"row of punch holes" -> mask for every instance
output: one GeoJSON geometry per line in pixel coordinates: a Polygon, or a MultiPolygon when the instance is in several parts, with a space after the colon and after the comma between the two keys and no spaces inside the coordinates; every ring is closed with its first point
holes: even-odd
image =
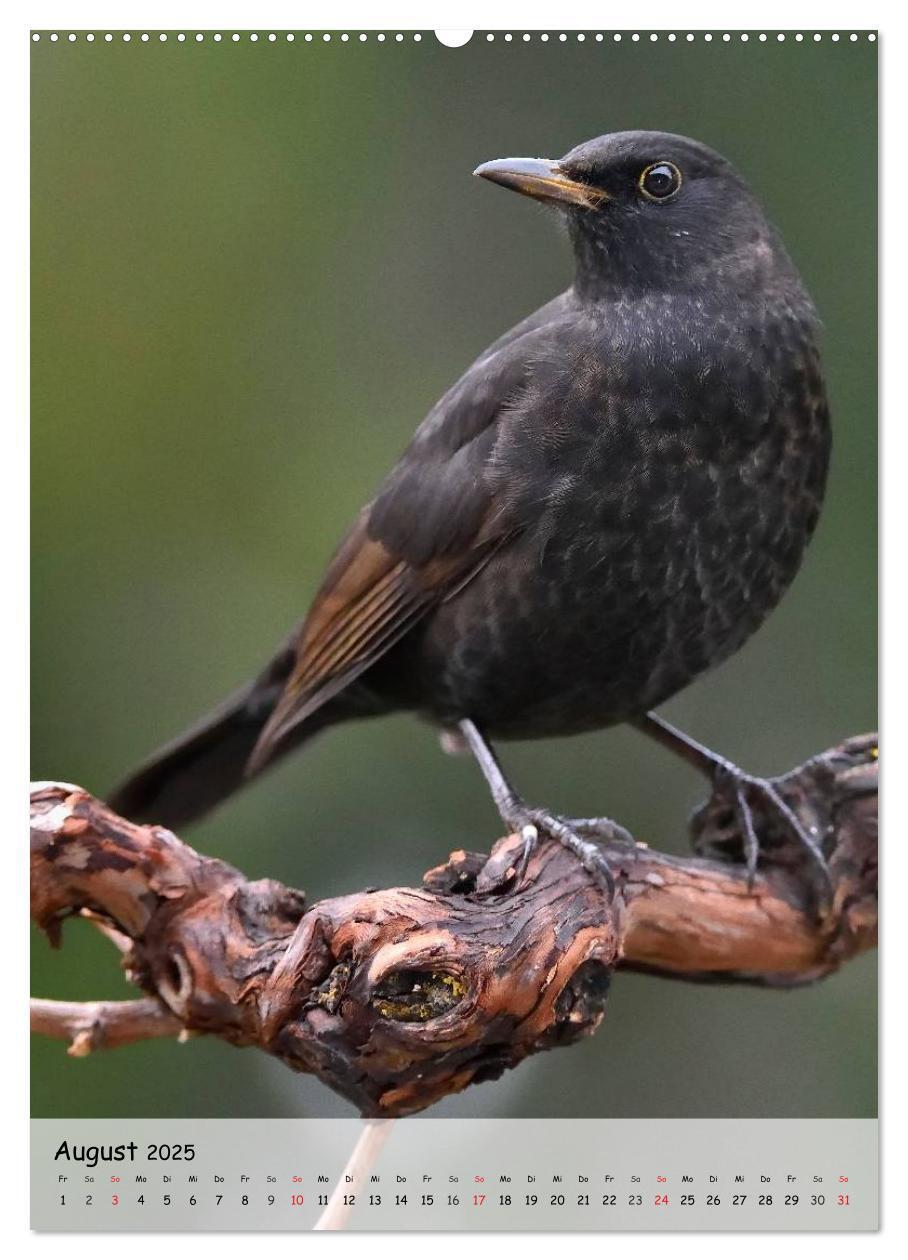
{"type": "MultiPolygon", "coordinates": [[[[829,31],[808,33],[734,33],[690,32],[679,34],[672,32],[589,34],[582,32],[551,34],[547,32],[525,32],[521,34],[489,32],[479,37],[490,43],[496,41],[526,43],[536,40],[540,42],[615,42],[694,42],[700,38],[705,42],[748,42],[752,39],[758,42],[820,42],[827,39],[834,43],[842,41],[856,43],[861,37],[854,31],[846,35],[829,31]]],[[[377,32],[353,34],[305,33],[298,36],[291,31],[285,34],[252,32],[176,34],[123,33],[119,34],[71,33],[65,34],[32,32],[32,41],[68,42],[74,43],[81,39],[87,42],[150,42],[155,39],[162,43],[171,40],[178,42],[294,42],[298,37],[301,42],[389,42],[422,41],[423,35],[419,32],[397,33],[393,35],[377,32]]],[[[434,32],[438,41],[449,47],[460,47],[468,42],[473,32],[434,32]]],[[[876,32],[867,32],[866,40],[875,43],[876,32]]]]}

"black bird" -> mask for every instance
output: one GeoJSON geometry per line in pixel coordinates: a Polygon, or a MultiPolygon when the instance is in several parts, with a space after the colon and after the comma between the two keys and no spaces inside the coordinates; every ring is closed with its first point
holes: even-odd
{"type": "Polygon", "coordinates": [[[569,820],[526,806],[503,776],[486,739],[554,737],[631,721],[706,772],[740,818],[751,873],[759,853],[752,813],[773,814],[823,871],[822,850],[773,789],[677,731],[650,711],[742,646],[777,603],[796,573],[820,512],[831,443],[813,305],[778,235],[733,166],[701,143],[669,133],[635,131],[609,134],[576,147],[560,160],[506,159],[482,164],[474,174],[554,206],[566,220],[576,264],[573,285],[492,344],[428,413],[402,457],[342,541],[304,622],[255,680],[200,725],[159,753],[114,793],[112,805],[129,817],[176,826],[203,814],[316,732],[345,720],[411,709],[465,740],[479,759],[504,821],[533,841],[537,827],[573,849],[591,870],[601,865],[598,848],[582,837],[616,829],[606,820],[569,820]]]}

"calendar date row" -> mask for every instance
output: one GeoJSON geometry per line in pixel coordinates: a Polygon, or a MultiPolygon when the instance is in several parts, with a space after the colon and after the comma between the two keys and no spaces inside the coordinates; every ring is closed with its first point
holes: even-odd
{"type": "MultiPolygon", "coordinates": [[[[342,1196],[345,1207],[432,1207],[438,1205],[453,1207],[467,1205],[479,1208],[486,1206],[563,1207],[571,1204],[580,1207],[668,1207],[674,1204],[681,1207],[692,1207],[702,1204],[708,1207],[744,1207],[750,1204],[760,1207],[799,1206],[823,1207],[829,1204],[844,1207],[850,1206],[850,1195],[746,1193],[697,1195],[692,1193],[643,1195],[595,1194],[486,1194],[362,1194],[350,1193],[342,1196]]],[[[308,1202],[322,1208],[328,1204],[329,1196],[324,1193],[309,1197],[300,1192],[286,1195],[268,1194],[264,1196],[245,1194],[236,1197],[222,1193],[208,1195],[198,1192],[185,1196],[169,1193],[159,1195],[143,1192],[133,1197],[119,1191],[109,1196],[101,1194],[60,1194],[60,1207],[72,1205],[119,1207],[130,1202],[140,1207],[152,1204],[194,1207],[207,1204],[216,1208],[226,1204],[234,1206],[278,1206],[303,1207],[308,1202]]]]}

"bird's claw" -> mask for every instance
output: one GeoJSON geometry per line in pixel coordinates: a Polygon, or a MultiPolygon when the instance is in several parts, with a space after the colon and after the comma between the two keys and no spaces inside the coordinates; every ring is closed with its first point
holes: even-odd
{"type": "MultiPolygon", "coordinates": [[[[517,867],[517,882],[524,880],[530,859],[538,845],[540,831],[559,843],[576,857],[583,867],[600,885],[611,901],[615,893],[615,879],[608,862],[598,845],[582,838],[574,820],[562,818],[544,810],[520,806],[512,818],[506,820],[513,830],[520,833],[523,841],[523,848],[517,867]]],[[[607,819],[575,820],[583,825],[588,834],[599,834],[618,839],[629,838],[625,830],[607,819]]]]}
{"type": "MultiPolygon", "coordinates": [[[[717,767],[713,778],[714,796],[712,804],[723,804],[731,809],[743,849],[747,875],[748,890],[753,892],[762,847],[754,820],[755,811],[776,827],[801,853],[814,870],[818,897],[821,911],[830,903],[833,891],[831,873],[820,843],[804,825],[782,795],[773,781],[748,774],[731,763],[724,762],[717,767]]],[[[709,848],[709,842],[703,834],[700,847],[709,848]]]]}
{"type": "Polygon", "coordinates": [[[535,825],[527,822],[520,830],[521,838],[523,845],[520,858],[516,870],[516,881],[521,884],[525,879],[530,859],[538,845],[538,831],[535,825]]]}

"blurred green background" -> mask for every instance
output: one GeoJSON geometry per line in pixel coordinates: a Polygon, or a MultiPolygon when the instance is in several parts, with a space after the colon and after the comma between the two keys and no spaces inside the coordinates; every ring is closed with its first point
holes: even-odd
{"type": "MultiPolygon", "coordinates": [[[[104,791],[136,761],[248,677],[304,611],[334,544],[436,398],[493,338],[570,282],[568,244],[545,211],[470,178],[479,161],[515,153],[554,155],[609,129],[658,128],[688,133],[718,148],[744,172],[781,228],[826,321],[825,353],[836,437],[827,508],[803,571],[783,606],[746,650],[670,704],[666,714],[749,769],[775,773],[876,721],[876,46],[866,43],[610,43],[473,41],[449,51],[426,32],[420,42],[266,42],[48,43],[33,45],[33,773],[104,791]]],[[[867,956],[816,988],[777,993],[619,975],[600,1034],[577,1047],[540,1056],[500,1080],[446,1101],[433,1114],[540,1116],[866,1116],[876,1114],[876,961],[867,956]]],[[[499,830],[484,784],[468,760],[443,757],[430,729],[404,717],[334,731],[187,834],[196,847],[319,896],[414,880],[455,846],[483,847],[499,830]]],[[[261,1055],[208,1040],[160,1042],[73,1061],[58,1043],[33,1040],[33,1113],[40,1116],[303,1116],[351,1114],[345,1101],[261,1055]]],[[[577,815],[607,812],[659,846],[684,849],[684,819],[704,788],[681,764],[631,730],[502,748],[508,770],[530,799],[577,815]]],[[[83,923],[70,923],[60,953],[35,936],[33,993],[74,1000],[129,995],[112,950],[83,923]]]]}

